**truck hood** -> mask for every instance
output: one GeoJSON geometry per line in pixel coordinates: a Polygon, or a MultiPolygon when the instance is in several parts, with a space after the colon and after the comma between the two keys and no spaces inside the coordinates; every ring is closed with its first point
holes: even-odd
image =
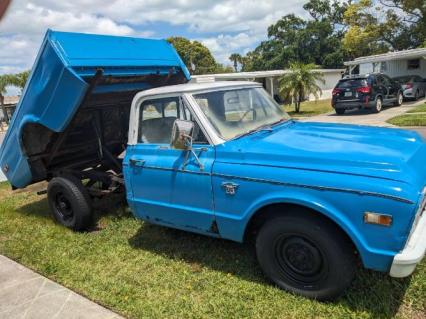
{"type": "Polygon", "coordinates": [[[229,142],[239,144],[238,148],[243,149],[243,161],[247,164],[274,166],[306,170],[314,170],[341,174],[358,175],[407,183],[413,186],[423,188],[426,181],[426,145],[421,137],[415,132],[397,129],[349,125],[290,121],[274,127],[273,132],[263,131],[229,142]]]}

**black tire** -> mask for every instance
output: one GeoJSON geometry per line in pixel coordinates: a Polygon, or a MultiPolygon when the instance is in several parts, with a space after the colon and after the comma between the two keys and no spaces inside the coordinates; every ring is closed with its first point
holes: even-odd
{"type": "Polygon", "coordinates": [[[383,101],[381,97],[377,97],[374,105],[372,109],[373,112],[376,113],[380,113],[383,107],[383,101]]]}
{"type": "Polygon", "coordinates": [[[266,276],[283,289],[306,297],[321,300],[331,300],[339,297],[351,283],[355,274],[356,262],[353,246],[346,239],[339,229],[329,222],[321,218],[298,214],[273,218],[263,225],[256,239],[256,249],[258,261],[266,276]]]}
{"type": "Polygon", "coordinates": [[[417,90],[415,94],[414,99],[415,101],[419,100],[420,96],[419,94],[419,90],[417,90]]]}
{"type": "Polygon", "coordinates": [[[341,115],[343,115],[345,113],[345,109],[335,109],[336,114],[341,115]]]}
{"type": "Polygon", "coordinates": [[[66,227],[76,231],[80,231],[87,230],[92,224],[92,217],[91,200],[89,194],[82,184],[80,180],[72,176],[68,176],[64,177],[56,177],[51,180],[48,185],[48,202],[53,215],[56,221],[66,227]]]}
{"type": "Polygon", "coordinates": [[[402,92],[400,90],[397,95],[396,101],[394,102],[394,106],[401,106],[403,102],[404,97],[403,96],[402,92]]]}

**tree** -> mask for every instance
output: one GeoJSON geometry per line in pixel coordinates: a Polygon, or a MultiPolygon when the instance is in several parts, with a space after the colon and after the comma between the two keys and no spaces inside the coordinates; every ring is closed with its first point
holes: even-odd
{"type": "Polygon", "coordinates": [[[325,83],[323,74],[315,70],[316,66],[313,64],[304,64],[299,62],[295,62],[290,65],[290,72],[279,78],[279,92],[284,100],[292,100],[294,104],[296,113],[299,113],[301,103],[305,98],[311,94],[313,95],[317,101],[322,91],[320,87],[319,88],[318,82],[325,83]]]}
{"type": "Polygon", "coordinates": [[[349,52],[352,57],[382,53],[391,50],[402,50],[420,47],[426,37],[426,3],[422,0],[361,0],[350,5],[344,14],[344,19],[349,27],[348,31],[345,35],[342,43],[345,49],[349,52]]]}
{"type": "Polygon", "coordinates": [[[310,19],[304,19],[298,16],[291,14],[284,16],[268,28],[268,40],[263,42],[254,50],[248,53],[243,59],[243,69],[247,71],[265,69],[276,69],[287,68],[293,62],[298,61],[306,64],[311,63],[327,68],[341,67],[346,57],[346,53],[342,48],[341,40],[345,32],[346,28],[344,20],[344,14],[348,6],[346,2],[331,0],[310,0],[304,5],[304,9],[308,12],[311,17],[310,19]]]}
{"type": "Polygon", "coordinates": [[[204,74],[215,73],[217,69],[217,64],[213,56],[207,47],[198,41],[191,41],[183,37],[171,37],[166,40],[172,44],[182,59],[184,63],[190,71],[191,74],[204,74]]]}
{"type": "Polygon", "coordinates": [[[9,76],[10,80],[9,79],[10,85],[12,85],[17,87],[21,90],[21,94],[22,92],[28,79],[30,72],[31,71],[27,70],[20,73],[14,74],[9,76]]]}
{"type": "Polygon", "coordinates": [[[217,63],[215,73],[233,73],[234,71],[233,67],[228,65],[226,66],[222,65],[224,64],[217,63]]]}
{"type": "Polygon", "coordinates": [[[237,53],[234,53],[230,55],[229,60],[234,63],[233,64],[235,72],[239,71],[238,70],[238,66],[239,62],[241,65],[242,61],[242,57],[241,55],[237,53]]]}

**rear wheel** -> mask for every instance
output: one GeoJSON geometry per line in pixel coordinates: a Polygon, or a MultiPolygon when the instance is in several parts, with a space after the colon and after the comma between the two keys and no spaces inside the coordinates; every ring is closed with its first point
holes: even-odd
{"type": "Polygon", "coordinates": [[[398,92],[397,98],[394,104],[396,106],[401,106],[403,102],[403,96],[402,92],[398,92]]]}
{"type": "Polygon", "coordinates": [[[64,177],[55,177],[49,182],[48,189],[48,199],[49,205],[55,220],[64,226],[76,231],[86,230],[91,226],[92,220],[92,213],[90,197],[87,191],[82,184],[80,180],[72,176],[68,176],[64,177]]]}
{"type": "Polygon", "coordinates": [[[414,99],[417,101],[419,98],[420,96],[419,93],[418,89],[415,93],[414,99]]]}
{"type": "Polygon", "coordinates": [[[381,98],[382,97],[378,97],[377,96],[376,101],[372,109],[372,110],[374,113],[378,113],[381,112],[383,106],[383,102],[381,98]]]}
{"type": "Polygon", "coordinates": [[[305,216],[298,214],[298,216],[286,216],[273,218],[265,223],[258,234],[256,242],[256,248],[258,260],[264,272],[272,281],[285,290],[311,298],[322,300],[329,300],[338,297],[350,285],[355,273],[355,257],[351,245],[337,228],[325,220],[309,216],[305,216]]]}
{"type": "Polygon", "coordinates": [[[336,114],[341,115],[343,115],[345,113],[345,109],[335,109],[336,114]]]}

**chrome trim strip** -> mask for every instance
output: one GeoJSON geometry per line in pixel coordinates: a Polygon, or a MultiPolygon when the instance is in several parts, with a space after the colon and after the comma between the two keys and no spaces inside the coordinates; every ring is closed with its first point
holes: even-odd
{"type": "Polygon", "coordinates": [[[385,198],[396,201],[408,204],[415,204],[411,200],[391,195],[367,191],[364,191],[352,189],[338,188],[326,186],[321,186],[282,182],[278,181],[256,178],[246,177],[231,175],[224,174],[199,171],[185,170],[181,169],[169,168],[157,166],[149,166],[145,165],[139,168],[156,169],[166,171],[172,171],[181,173],[185,173],[202,175],[214,177],[218,177],[228,179],[237,179],[247,181],[283,186],[303,188],[318,190],[323,191],[343,192],[356,194],[362,196],[371,196],[385,198]]]}
{"type": "Polygon", "coordinates": [[[185,170],[181,169],[169,168],[166,167],[154,166],[145,165],[138,168],[144,169],[143,168],[159,170],[166,171],[170,171],[182,173],[196,174],[199,175],[206,175],[211,176],[211,173],[207,172],[199,171],[185,170]]]}
{"type": "Polygon", "coordinates": [[[222,174],[214,173],[213,176],[225,178],[230,179],[237,179],[256,182],[276,185],[283,186],[305,188],[324,191],[344,192],[367,196],[372,196],[385,198],[405,203],[410,204],[415,204],[411,200],[391,195],[367,191],[355,190],[353,189],[337,188],[326,186],[321,186],[301,184],[284,182],[277,181],[273,180],[269,180],[257,178],[246,177],[242,177],[231,175],[222,174]]]}

